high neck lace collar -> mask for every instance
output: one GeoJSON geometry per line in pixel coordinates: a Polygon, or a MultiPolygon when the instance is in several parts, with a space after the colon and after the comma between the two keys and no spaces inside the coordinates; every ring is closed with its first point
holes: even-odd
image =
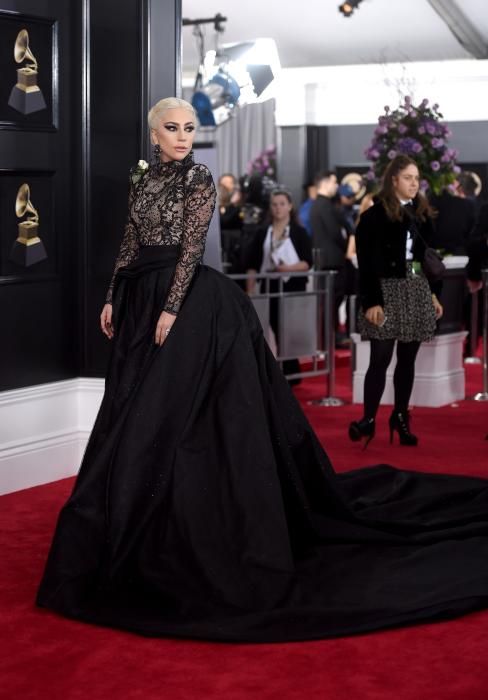
{"type": "Polygon", "coordinates": [[[161,161],[155,163],[154,167],[158,173],[162,173],[167,172],[173,170],[178,170],[187,167],[189,167],[194,164],[194,153],[192,149],[182,160],[173,160],[165,162],[161,161]]]}

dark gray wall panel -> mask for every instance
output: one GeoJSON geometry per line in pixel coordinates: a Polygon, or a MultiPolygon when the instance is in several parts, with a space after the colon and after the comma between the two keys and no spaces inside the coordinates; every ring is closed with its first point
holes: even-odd
{"type": "Polygon", "coordinates": [[[22,270],[14,277],[0,276],[0,390],[57,380],[79,375],[104,375],[109,345],[100,332],[98,319],[123,231],[126,216],[129,168],[141,158],[149,158],[146,115],[151,102],[179,92],[180,64],[181,2],[177,0],[55,0],[0,0],[0,9],[56,19],[59,41],[58,128],[49,132],[0,129],[0,170],[53,171],[55,184],[56,271],[52,274],[38,275],[35,280],[22,280],[22,270]]]}

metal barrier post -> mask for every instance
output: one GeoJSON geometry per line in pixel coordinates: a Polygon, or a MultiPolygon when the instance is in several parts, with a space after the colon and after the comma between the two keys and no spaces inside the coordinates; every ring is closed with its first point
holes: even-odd
{"type": "Polygon", "coordinates": [[[469,352],[469,356],[464,359],[465,364],[480,364],[481,362],[480,358],[476,357],[476,353],[478,342],[478,292],[470,294],[471,301],[470,318],[469,352]]]}
{"type": "Polygon", "coordinates": [[[325,355],[328,368],[328,374],[327,391],[326,396],[309,402],[310,405],[323,406],[339,406],[344,405],[344,401],[334,396],[335,392],[335,309],[334,286],[334,278],[337,272],[330,270],[325,275],[324,331],[325,341],[324,343],[325,355]]]}
{"type": "MultiPolygon", "coordinates": [[[[348,314],[349,332],[350,336],[357,331],[357,295],[349,295],[348,300],[348,314]]],[[[356,368],[356,343],[353,342],[351,337],[351,366],[350,364],[351,372],[351,385],[352,385],[356,368]]]]}
{"type": "Polygon", "coordinates": [[[476,401],[488,401],[488,269],[484,269],[482,272],[483,288],[483,327],[482,350],[483,389],[482,392],[477,393],[473,398],[476,401]]]}

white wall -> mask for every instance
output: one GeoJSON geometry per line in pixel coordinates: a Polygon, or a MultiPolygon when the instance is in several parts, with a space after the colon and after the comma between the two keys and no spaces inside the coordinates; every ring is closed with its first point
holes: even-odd
{"type": "Polygon", "coordinates": [[[488,60],[425,61],[405,64],[400,63],[284,69],[277,88],[276,107],[277,126],[317,125],[375,124],[384,106],[397,107],[401,95],[411,95],[416,102],[425,98],[438,103],[445,118],[448,122],[483,121],[488,120],[488,60]]]}

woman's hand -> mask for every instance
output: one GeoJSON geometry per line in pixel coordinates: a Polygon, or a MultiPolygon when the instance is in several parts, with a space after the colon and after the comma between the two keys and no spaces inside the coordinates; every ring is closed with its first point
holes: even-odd
{"type": "Polygon", "coordinates": [[[106,338],[112,339],[114,335],[114,331],[112,323],[112,304],[106,303],[103,308],[100,317],[101,331],[108,337],[106,338]]]}
{"type": "Polygon", "coordinates": [[[245,271],[248,276],[246,280],[246,293],[250,296],[254,295],[256,286],[256,282],[257,270],[251,268],[245,271]]]}
{"type": "Polygon", "coordinates": [[[377,305],[367,309],[365,313],[365,317],[368,321],[374,325],[381,326],[385,320],[385,316],[384,311],[382,306],[377,305]]]}
{"type": "Polygon", "coordinates": [[[435,294],[432,294],[432,301],[434,306],[435,314],[437,320],[441,318],[443,314],[443,308],[442,306],[438,300],[435,294]]]}
{"type": "Polygon", "coordinates": [[[155,334],[155,344],[162,346],[166,339],[169,333],[176,318],[175,315],[165,311],[164,310],[161,314],[157,323],[155,334]]]}

